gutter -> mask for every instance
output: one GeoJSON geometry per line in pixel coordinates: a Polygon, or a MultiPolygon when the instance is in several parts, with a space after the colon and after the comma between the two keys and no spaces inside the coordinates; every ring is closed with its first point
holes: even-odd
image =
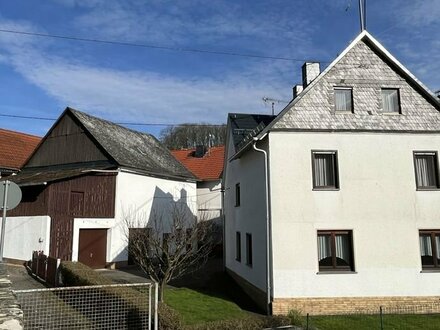
{"type": "Polygon", "coordinates": [[[265,134],[259,139],[255,137],[253,139],[253,149],[258,152],[263,153],[264,157],[265,186],[266,218],[266,256],[267,254],[266,263],[266,282],[267,298],[266,302],[267,306],[267,314],[270,315],[271,313],[271,302],[272,304],[271,295],[272,286],[271,283],[272,282],[271,275],[271,267],[270,269],[271,261],[271,255],[270,251],[271,241],[271,226],[269,194],[268,160],[268,156],[266,151],[257,147],[256,145],[258,141],[264,138],[268,134],[265,134]]]}

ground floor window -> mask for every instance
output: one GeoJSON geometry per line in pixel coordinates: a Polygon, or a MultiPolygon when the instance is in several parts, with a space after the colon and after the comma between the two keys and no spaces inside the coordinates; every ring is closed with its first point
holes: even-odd
{"type": "Polygon", "coordinates": [[[241,260],[241,234],[240,232],[236,232],[236,261],[240,262],[241,260]]]}
{"type": "Polygon", "coordinates": [[[354,271],[352,236],[352,231],[338,230],[336,231],[318,231],[318,251],[319,271],[354,271]]]}
{"type": "Polygon", "coordinates": [[[246,233],[246,264],[251,267],[252,267],[253,260],[252,243],[252,234],[248,233],[246,233]]]}
{"type": "Polygon", "coordinates": [[[440,230],[421,230],[419,233],[420,248],[421,254],[422,269],[440,269],[440,230]]]}

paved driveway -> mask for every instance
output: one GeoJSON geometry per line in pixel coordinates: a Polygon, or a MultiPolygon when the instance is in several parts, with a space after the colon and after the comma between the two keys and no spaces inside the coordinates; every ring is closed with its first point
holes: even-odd
{"type": "Polygon", "coordinates": [[[102,269],[96,270],[98,273],[110,279],[114,282],[119,284],[140,283],[144,283],[151,282],[142,271],[134,268],[129,268],[125,269],[102,269]]]}
{"type": "Polygon", "coordinates": [[[18,265],[6,264],[8,275],[9,280],[12,282],[11,286],[13,290],[41,289],[47,287],[43,284],[29,274],[28,273],[26,268],[22,265],[18,265]]]}

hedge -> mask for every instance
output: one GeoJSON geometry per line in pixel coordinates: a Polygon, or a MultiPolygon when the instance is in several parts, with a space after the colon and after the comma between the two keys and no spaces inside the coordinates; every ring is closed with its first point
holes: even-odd
{"type": "MultiPolygon", "coordinates": [[[[60,272],[62,276],[62,281],[65,286],[79,286],[102,285],[107,285],[116,284],[111,280],[103,276],[89,267],[79,262],[63,261],[60,266],[60,272]]],[[[126,287],[122,286],[118,287],[104,287],[100,290],[103,295],[111,296],[113,301],[119,301],[119,303],[126,304],[129,309],[144,313],[148,311],[148,307],[143,304],[139,304],[139,295],[143,295],[145,294],[130,287],[126,287]]],[[[159,325],[159,329],[164,330],[176,330],[183,329],[183,323],[181,317],[174,309],[163,303],[159,303],[158,307],[159,325]]]]}

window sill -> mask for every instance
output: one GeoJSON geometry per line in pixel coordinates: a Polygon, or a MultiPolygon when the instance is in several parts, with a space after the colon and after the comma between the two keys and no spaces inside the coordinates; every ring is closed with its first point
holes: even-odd
{"type": "Polygon", "coordinates": [[[320,275],[325,275],[342,274],[357,274],[357,272],[355,271],[320,271],[315,274],[320,275]]]}
{"type": "Polygon", "coordinates": [[[312,191],[340,191],[340,188],[323,188],[315,187],[317,188],[312,188],[312,191]]]}
{"type": "Polygon", "coordinates": [[[395,112],[381,112],[380,111],[381,115],[390,116],[398,116],[403,114],[400,112],[399,113],[395,112]]]}
{"type": "Polygon", "coordinates": [[[434,187],[430,188],[416,188],[416,191],[440,191],[440,188],[437,188],[434,187]]]}
{"type": "Polygon", "coordinates": [[[348,115],[352,115],[354,112],[351,110],[334,110],[334,113],[337,114],[348,115]]]}
{"type": "Polygon", "coordinates": [[[424,269],[419,272],[421,273],[440,273],[440,268],[436,269],[424,269]]]}

